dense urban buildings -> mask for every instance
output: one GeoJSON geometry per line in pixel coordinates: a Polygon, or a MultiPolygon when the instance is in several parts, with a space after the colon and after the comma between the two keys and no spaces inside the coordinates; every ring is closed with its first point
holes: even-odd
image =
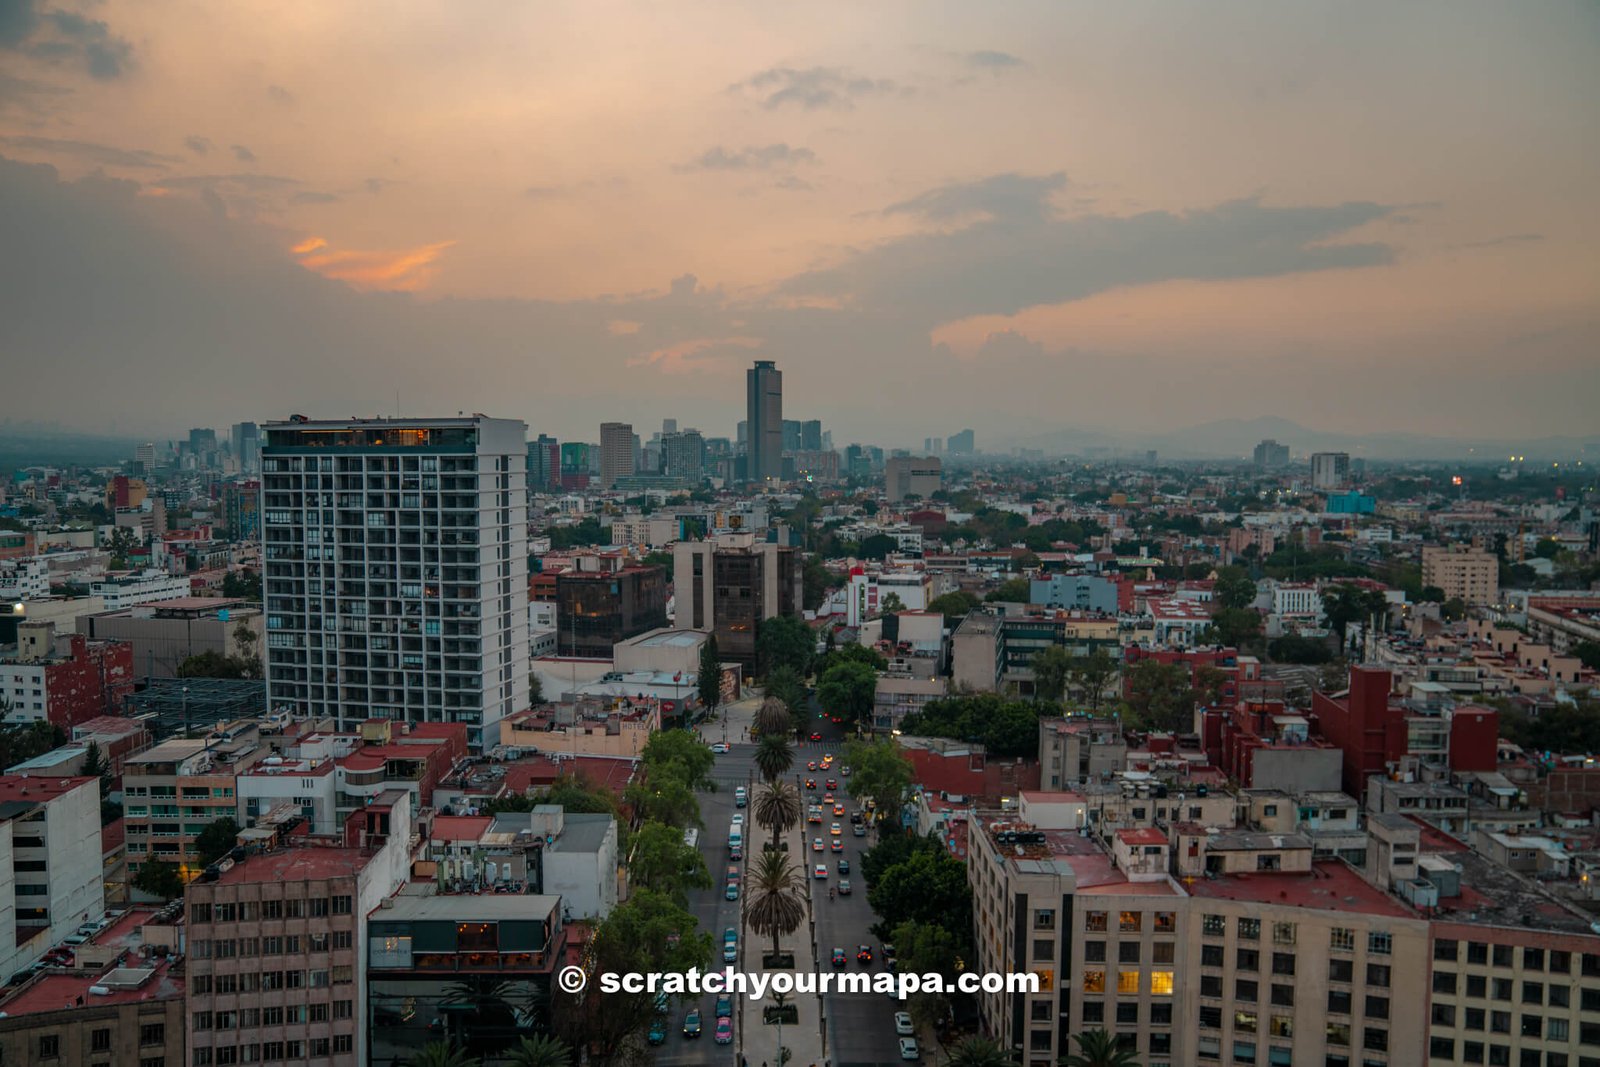
{"type": "Polygon", "coordinates": [[[473,416],[432,420],[293,421],[269,423],[263,456],[264,592],[267,617],[266,672],[270,704],[349,723],[376,716],[412,722],[441,721],[467,723],[475,745],[496,720],[526,706],[527,591],[525,425],[518,421],[473,416]]]}

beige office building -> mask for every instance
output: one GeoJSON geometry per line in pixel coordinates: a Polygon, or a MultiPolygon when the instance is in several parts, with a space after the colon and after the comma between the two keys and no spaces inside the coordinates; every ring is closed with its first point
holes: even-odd
{"type": "Polygon", "coordinates": [[[1447,599],[1460,599],[1470,605],[1491,605],[1499,602],[1498,558],[1491,552],[1462,545],[1448,546],[1425,546],[1422,550],[1422,584],[1439,588],[1447,599]]]}

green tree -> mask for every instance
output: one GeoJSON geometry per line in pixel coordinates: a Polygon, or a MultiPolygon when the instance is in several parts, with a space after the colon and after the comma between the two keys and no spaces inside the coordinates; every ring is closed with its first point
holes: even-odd
{"type": "Polygon", "coordinates": [[[1582,641],[1572,646],[1568,652],[1578,658],[1585,668],[1596,671],[1600,671],[1600,642],[1594,641],[1582,641]]]}
{"type": "Polygon", "coordinates": [[[647,822],[630,838],[628,867],[630,884],[641,886],[671,898],[680,906],[687,907],[687,890],[710,888],[711,881],[703,855],[698,849],[686,846],[682,829],[657,822],[647,822]]]}
{"type": "Polygon", "coordinates": [[[529,702],[529,707],[539,707],[545,703],[541,678],[536,672],[530,671],[528,678],[529,702]]]}
{"type": "Polygon", "coordinates": [[[113,529],[105,547],[112,558],[110,564],[112,570],[125,570],[129,567],[128,558],[139,545],[131,528],[119,526],[113,529]]]}
{"type": "Polygon", "coordinates": [[[1139,725],[1151,730],[1185,733],[1192,729],[1194,708],[1198,695],[1192,684],[1189,667],[1180,663],[1164,663],[1152,658],[1138,660],[1124,671],[1128,689],[1127,704],[1139,725]]]}
{"type": "Polygon", "coordinates": [[[681,831],[690,827],[704,826],[698,801],[691,787],[681,778],[668,774],[657,778],[637,779],[626,787],[624,797],[640,819],[664,823],[681,831]]]}
{"type": "Polygon", "coordinates": [[[756,822],[769,830],[772,835],[772,849],[779,849],[782,834],[798,824],[802,811],[802,803],[798,788],[786,782],[779,781],[764,785],[757,791],[752,808],[756,822]]]}
{"type": "Polygon", "coordinates": [[[666,778],[675,779],[691,790],[708,788],[710,784],[710,773],[715,763],[715,755],[693,732],[682,728],[658,731],[650,736],[641,753],[641,758],[650,777],[658,782],[666,778]]]}
{"type": "Polygon", "coordinates": [[[884,616],[896,614],[907,610],[899,595],[891,591],[880,603],[878,611],[879,616],[884,616]]]}
{"type": "Polygon", "coordinates": [[[1268,643],[1268,656],[1275,662],[1313,665],[1327,662],[1333,658],[1326,641],[1289,633],[1268,643]]]}
{"type": "Polygon", "coordinates": [[[913,765],[891,738],[880,738],[872,741],[851,741],[846,746],[843,763],[853,769],[846,788],[852,797],[862,801],[872,800],[878,818],[891,820],[898,827],[901,808],[909,793],[913,778],[913,765]]]}
{"type": "Polygon", "coordinates": [[[755,736],[764,739],[772,736],[787,737],[796,729],[795,716],[791,708],[782,700],[769,694],[763,700],[755,715],[753,723],[755,736]]]}
{"type": "Polygon", "coordinates": [[[1325,615],[1338,636],[1340,649],[1346,648],[1347,627],[1351,623],[1362,622],[1374,616],[1387,614],[1387,603],[1381,592],[1350,585],[1338,585],[1322,594],[1325,615]]]}
{"type": "Polygon", "coordinates": [[[828,649],[815,665],[816,674],[820,677],[837,664],[843,662],[857,662],[866,664],[876,671],[882,671],[888,668],[888,659],[871,646],[856,644],[849,644],[828,649]]]}
{"type": "Polygon", "coordinates": [[[756,646],[759,673],[764,678],[779,666],[788,665],[801,677],[807,676],[815,649],[816,637],[803,619],[797,616],[778,616],[760,622],[757,629],[756,646]]]}
{"type": "MultiPolygon", "coordinates": [[[[956,1044],[949,1054],[946,1067],[1016,1067],[1016,1058],[993,1039],[981,1037],[969,1037],[956,1044]]],[[[912,996],[912,1014],[916,1016],[916,996],[912,996]]]]}
{"type": "Polygon", "coordinates": [[[1257,587],[1245,568],[1237,566],[1225,566],[1217,568],[1217,576],[1213,589],[1213,598],[1222,610],[1245,610],[1254,602],[1257,592],[1257,587]]]}
{"type": "Polygon", "coordinates": [[[1118,661],[1101,648],[1095,648],[1087,655],[1073,658],[1070,675],[1072,692],[1080,699],[1086,702],[1091,710],[1099,710],[1107,685],[1118,671],[1118,661]]]}
{"type": "Polygon", "coordinates": [[[465,1048],[443,1041],[434,1041],[426,1044],[405,1061],[407,1067],[480,1067],[481,1061],[467,1052],[465,1048]]]}
{"type": "Polygon", "coordinates": [[[794,754],[787,735],[782,733],[763,733],[759,741],[753,762],[764,781],[770,784],[777,781],[791,769],[794,764],[794,754]]]}
{"type": "Polygon", "coordinates": [[[145,860],[133,880],[134,887],[163,900],[172,900],[182,896],[184,887],[183,879],[177,866],[158,859],[145,860]]]}
{"type": "Polygon", "coordinates": [[[961,590],[956,590],[934,598],[929,604],[929,611],[942,613],[945,617],[947,625],[954,627],[968,614],[979,606],[980,602],[974,594],[961,590]]]}
{"type": "Polygon", "coordinates": [[[887,868],[868,891],[868,902],[874,913],[887,921],[874,927],[880,938],[889,933],[887,920],[897,924],[908,921],[938,926],[955,931],[970,930],[972,911],[971,891],[967,881],[965,864],[942,849],[938,852],[920,851],[903,863],[887,868]]]}
{"type": "Polygon", "coordinates": [[[983,599],[987,602],[1001,602],[1030,604],[1031,590],[1030,580],[1025,577],[1017,577],[1005,580],[996,588],[988,593],[983,599]]]}
{"type": "Polygon", "coordinates": [[[774,966],[781,953],[781,937],[795,932],[805,920],[809,898],[803,872],[797,864],[791,862],[786,853],[767,850],[762,852],[748,870],[748,882],[744,905],[744,917],[751,930],[760,935],[772,937],[772,961],[767,965],[774,966]]]}
{"type": "Polygon", "coordinates": [[[722,690],[722,668],[715,634],[712,633],[701,646],[697,674],[697,688],[699,698],[707,716],[713,714],[721,702],[722,690]]]}
{"type": "Polygon", "coordinates": [[[862,540],[856,554],[862,559],[875,560],[882,560],[899,549],[898,540],[886,534],[872,534],[862,540]]]}
{"type": "Polygon", "coordinates": [[[912,856],[922,852],[938,852],[945,847],[936,835],[930,834],[922,836],[892,834],[881,837],[876,844],[863,852],[860,869],[863,882],[869,886],[877,883],[887,869],[908,861],[912,856]]]}
{"type": "Polygon", "coordinates": [[[1073,1035],[1079,1050],[1062,1058],[1061,1063],[1064,1067],[1139,1067],[1139,1059],[1135,1051],[1121,1047],[1116,1037],[1107,1031],[1101,1029],[1073,1035]]]}
{"type": "Polygon", "coordinates": [[[818,681],[817,696],[826,713],[843,717],[859,724],[867,722],[870,718],[874,703],[878,673],[865,663],[847,661],[834,664],[818,681]]]}
{"type": "Polygon", "coordinates": [[[1038,758],[1038,726],[1040,707],[1036,702],[1011,699],[992,693],[953,696],[932,701],[904,717],[899,728],[907,735],[937,737],[983,744],[988,755],[995,758],[1038,758]]]}
{"type": "Polygon", "coordinates": [[[187,657],[179,663],[176,673],[179,678],[258,679],[262,673],[259,659],[251,660],[243,657],[226,655],[215,650],[209,650],[187,657]]]}
{"type": "Polygon", "coordinates": [[[766,680],[765,692],[768,698],[776,699],[783,705],[789,717],[789,723],[783,732],[789,732],[797,728],[804,720],[808,703],[808,691],[801,676],[790,666],[782,665],[770,672],[766,680]]]}
{"type": "Polygon", "coordinates": [[[825,565],[820,555],[809,555],[806,559],[802,573],[802,601],[804,609],[814,611],[821,607],[829,591],[842,583],[825,565]]]}
{"type": "Polygon", "coordinates": [[[240,829],[235,819],[230,816],[224,816],[208,823],[196,838],[195,847],[199,857],[199,863],[202,868],[209,866],[227,855],[237,844],[237,837],[240,829]]]}
{"type": "Polygon", "coordinates": [[[507,810],[530,810],[534,804],[548,804],[561,807],[567,812],[577,814],[609,814],[621,821],[621,812],[615,794],[605,787],[597,785],[582,777],[568,774],[558,777],[548,789],[534,795],[528,808],[507,810]]]}
{"type": "Polygon", "coordinates": [[[1037,699],[1050,703],[1059,703],[1064,697],[1074,658],[1062,645],[1051,645],[1035,654],[1030,665],[1034,678],[1034,694],[1037,699]]]}
{"type": "Polygon", "coordinates": [[[97,742],[91,739],[85,747],[82,763],[79,773],[85,777],[94,777],[99,779],[100,793],[102,800],[108,797],[114,781],[110,764],[103,756],[97,742]]]}
{"type": "Polygon", "coordinates": [[[569,1045],[558,1038],[546,1035],[531,1038],[523,1037],[505,1059],[509,1067],[569,1067],[572,1061],[572,1052],[569,1045]]]}
{"type": "MultiPolygon", "coordinates": [[[[0,767],[8,767],[34,758],[61,746],[66,740],[65,732],[58,726],[46,720],[41,719],[27,722],[0,722],[0,767]]],[[[10,713],[12,708],[8,702],[0,700],[0,717],[10,713]]]]}
{"type": "MultiPolygon", "coordinates": [[[[890,938],[896,950],[897,968],[904,973],[928,974],[937,972],[948,985],[955,982],[963,965],[962,955],[970,953],[970,937],[962,936],[943,926],[914,921],[899,922],[890,932],[890,938]]],[[[931,1025],[949,1012],[949,1000],[942,994],[919,992],[909,998],[908,1009],[916,1021],[924,1025],[931,1025]]]]}
{"type": "Polygon", "coordinates": [[[658,567],[662,569],[668,582],[673,582],[675,573],[674,568],[674,555],[670,552],[657,550],[644,555],[641,560],[641,565],[658,567]]]}
{"type": "Polygon", "coordinates": [[[1458,597],[1453,597],[1444,601],[1440,608],[1441,617],[1444,621],[1451,622],[1464,618],[1467,614],[1467,606],[1464,600],[1458,597]]]}
{"type": "Polygon", "coordinates": [[[230,570],[224,577],[221,588],[221,595],[226,598],[238,598],[257,603],[261,602],[263,595],[262,577],[259,571],[241,568],[237,570],[230,570]]]}
{"type": "Polygon", "coordinates": [[[1250,608],[1222,608],[1213,616],[1212,625],[1218,639],[1222,644],[1236,648],[1245,646],[1259,637],[1262,629],[1261,615],[1255,610],[1250,608]]]}

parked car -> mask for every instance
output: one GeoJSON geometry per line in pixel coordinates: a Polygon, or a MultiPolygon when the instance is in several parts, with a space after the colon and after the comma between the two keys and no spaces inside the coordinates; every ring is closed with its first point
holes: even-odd
{"type": "Polygon", "coordinates": [[[738,900],[740,894],[739,883],[735,881],[729,881],[725,888],[725,900],[732,901],[738,900]]]}
{"type": "Polygon", "coordinates": [[[691,1009],[685,1017],[682,1029],[685,1038],[697,1038],[701,1036],[702,1030],[701,1015],[697,1009],[691,1009]]]}
{"type": "Polygon", "coordinates": [[[825,880],[828,876],[827,868],[825,864],[817,864],[814,868],[814,878],[818,880],[825,880]]]}
{"type": "Polygon", "coordinates": [[[735,804],[736,808],[743,808],[747,806],[747,800],[748,796],[746,787],[740,786],[735,788],[735,804]]]}
{"type": "Polygon", "coordinates": [[[731,998],[725,994],[717,997],[715,1008],[715,1015],[718,1017],[730,1017],[733,1015],[731,998]]]}
{"type": "Polygon", "coordinates": [[[731,1017],[719,1017],[716,1023],[714,1033],[714,1043],[721,1045],[731,1044],[732,1039],[732,1030],[731,1017]]]}
{"type": "Polygon", "coordinates": [[[904,1011],[894,1013],[894,1019],[896,1034],[902,1036],[913,1036],[915,1032],[914,1024],[909,1013],[904,1011]]]}
{"type": "Polygon", "coordinates": [[[858,823],[852,827],[852,835],[856,837],[862,837],[866,835],[866,830],[864,826],[858,823]]]}
{"type": "Polygon", "coordinates": [[[852,894],[851,882],[847,879],[841,879],[837,886],[838,894],[847,896],[852,894]]]}
{"type": "Polygon", "coordinates": [[[831,962],[834,967],[842,967],[846,966],[847,958],[844,950],[840,947],[835,947],[832,951],[831,958],[831,962]]]}
{"type": "Polygon", "coordinates": [[[908,1061],[914,1061],[920,1059],[920,1053],[914,1037],[902,1037],[899,1041],[900,1059],[908,1061]]]}
{"type": "Polygon", "coordinates": [[[652,1021],[647,1037],[648,1043],[653,1046],[662,1045],[666,1038],[666,1027],[664,1022],[659,1018],[652,1021]]]}

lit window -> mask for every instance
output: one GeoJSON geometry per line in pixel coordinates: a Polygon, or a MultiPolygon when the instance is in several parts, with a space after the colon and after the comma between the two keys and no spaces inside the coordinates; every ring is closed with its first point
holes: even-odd
{"type": "Polygon", "coordinates": [[[1104,994],[1105,990],[1105,972],[1101,970],[1084,970],[1082,986],[1084,993],[1104,994]]]}
{"type": "Polygon", "coordinates": [[[1142,913],[1128,911],[1120,912],[1120,931],[1125,932],[1140,932],[1142,924],[1142,913]]]}
{"type": "Polygon", "coordinates": [[[1151,990],[1152,995],[1167,996],[1173,995],[1174,987],[1174,971],[1152,971],[1151,976],[1151,990]]]}
{"type": "Polygon", "coordinates": [[[1088,911],[1085,916],[1085,930],[1092,932],[1104,932],[1107,928],[1107,913],[1102,911],[1088,911]]]}
{"type": "Polygon", "coordinates": [[[1118,972],[1117,990],[1118,994],[1138,994],[1140,986],[1140,972],[1136,970],[1124,970],[1118,972]]]}

